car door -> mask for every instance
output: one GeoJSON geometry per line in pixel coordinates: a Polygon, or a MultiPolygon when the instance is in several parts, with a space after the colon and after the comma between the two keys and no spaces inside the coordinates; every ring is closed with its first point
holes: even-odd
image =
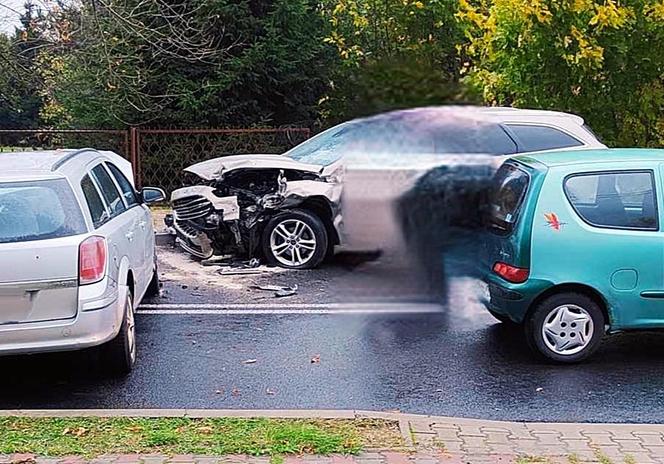
{"type": "MultiPolygon", "coordinates": [[[[664,235],[661,230],[661,220],[658,206],[661,202],[661,174],[650,167],[640,165],[631,169],[616,170],[612,169],[573,173],[560,179],[566,196],[575,214],[570,217],[569,225],[563,214],[560,218],[563,234],[548,234],[565,240],[574,237],[574,254],[569,256],[553,243],[543,259],[553,268],[567,267],[566,276],[572,282],[583,282],[601,290],[612,309],[612,324],[614,329],[656,327],[664,322],[664,235]]],[[[548,200],[543,196],[549,193],[543,190],[537,216],[541,218],[548,212],[559,210],[546,204],[548,200]]]]}
{"type": "Polygon", "coordinates": [[[114,266],[115,275],[123,258],[127,258],[129,262],[129,267],[134,275],[135,293],[140,273],[140,245],[137,240],[137,220],[134,207],[128,209],[117,187],[110,174],[102,163],[98,162],[89,172],[86,176],[91,181],[103,200],[106,210],[106,219],[102,221],[96,226],[98,233],[107,239],[109,254],[111,258],[109,266],[114,266]]]}
{"type": "Polygon", "coordinates": [[[152,277],[155,267],[155,239],[151,214],[148,206],[141,202],[138,194],[133,187],[131,183],[117,166],[110,162],[105,163],[117,185],[128,208],[133,210],[136,219],[135,238],[134,243],[136,247],[136,262],[140,264],[140,280],[137,275],[137,297],[141,296],[144,292],[152,277]]]}

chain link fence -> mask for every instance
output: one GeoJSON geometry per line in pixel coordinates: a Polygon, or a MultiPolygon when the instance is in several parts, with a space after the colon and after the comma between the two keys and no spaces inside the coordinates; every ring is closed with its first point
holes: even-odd
{"type": "Polygon", "coordinates": [[[89,147],[101,150],[111,150],[130,160],[134,168],[137,186],[148,185],[163,188],[168,194],[182,185],[183,169],[191,164],[213,158],[239,154],[281,154],[310,137],[310,130],[305,128],[265,129],[154,129],[132,128],[128,130],[0,130],[0,153],[7,152],[89,147]]]}
{"type": "Polygon", "coordinates": [[[168,193],[181,186],[183,169],[192,164],[214,158],[232,155],[257,153],[262,154],[281,154],[308,138],[310,134],[308,129],[296,128],[292,129],[236,129],[232,130],[214,129],[184,130],[152,129],[141,129],[137,137],[138,170],[141,174],[138,184],[161,187],[168,193]]]}
{"type": "Polygon", "coordinates": [[[130,148],[129,131],[121,130],[52,130],[46,129],[24,130],[0,130],[0,153],[7,152],[62,149],[71,148],[84,148],[91,147],[100,150],[111,150],[130,160],[130,148]]]}

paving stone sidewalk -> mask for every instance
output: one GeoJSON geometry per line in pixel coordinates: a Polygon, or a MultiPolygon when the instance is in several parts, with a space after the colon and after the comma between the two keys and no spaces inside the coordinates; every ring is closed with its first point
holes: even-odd
{"type": "Polygon", "coordinates": [[[568,463],[572,464],[589,462],[605,464],[643,464],[664,463],[664,425],[598,424],[570,424],[503,422],[429,417],[408,419],[408,430],[413,443],[418,449],[441,448],[450,456],[462,463],[515,462],[522,463],[535,462],[568,463]],[[538,461],[535,457],[543,459],[538,461]]]}

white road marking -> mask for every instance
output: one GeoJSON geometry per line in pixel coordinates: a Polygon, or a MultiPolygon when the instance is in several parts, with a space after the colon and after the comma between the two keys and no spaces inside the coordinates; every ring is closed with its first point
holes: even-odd
{"type": "Polygon", "coordinates": [[[430,303],[336,303],[314,304],[301,303],[265,304],[170,304],[143,304],[137,309],[137,314],[156,315],[243,315],[247,314],[262,315],[299,314],[400,314],[409,313],[413,314],[436,313],[441,311],[441,305],[430,303]]]}

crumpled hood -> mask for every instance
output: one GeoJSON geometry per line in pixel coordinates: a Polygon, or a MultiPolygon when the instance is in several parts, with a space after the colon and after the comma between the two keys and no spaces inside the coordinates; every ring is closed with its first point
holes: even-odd
{"type": "Polygon", "coordinates": [[[262,168],[291,169],[316,173],[320,173],[324,166],[302,163],[284,156],[271,154],[249,154],[247,155],[237,155],[221,157],[197,163],[186,168],[184,170],[200,177],[205,180],[213,180],[230,171],[238,169],[257,169],[262,168]]]}

